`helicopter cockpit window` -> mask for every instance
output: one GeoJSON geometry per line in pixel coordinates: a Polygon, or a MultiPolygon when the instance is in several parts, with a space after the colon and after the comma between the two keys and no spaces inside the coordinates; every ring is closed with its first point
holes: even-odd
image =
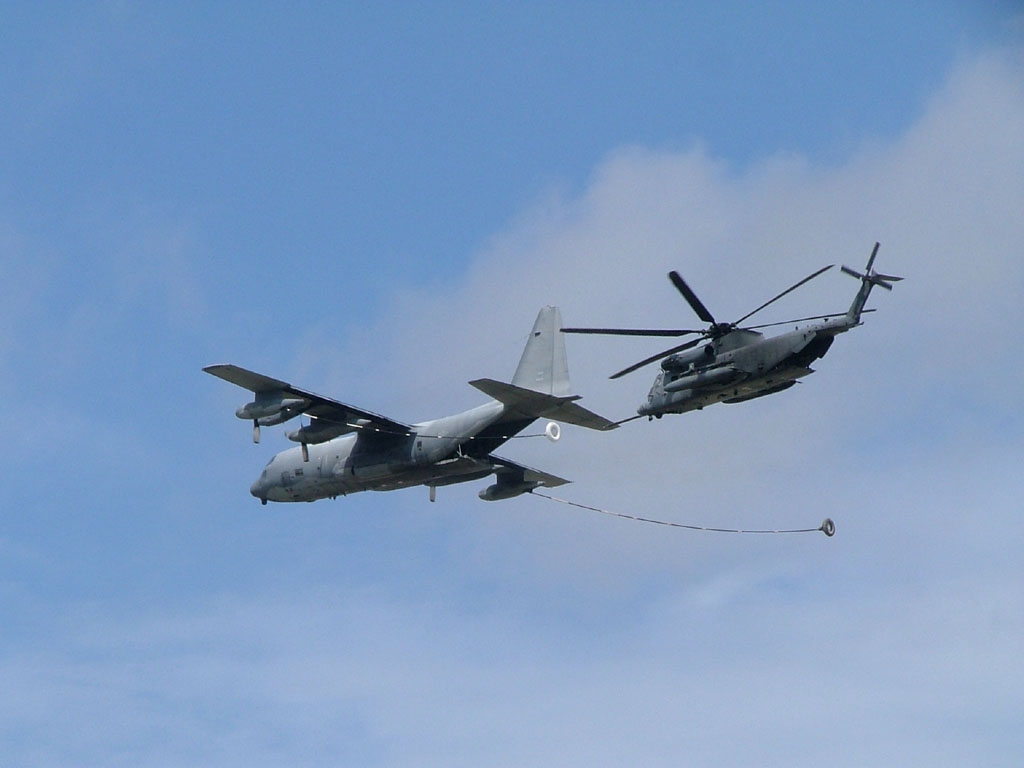
{"type": "Polygon", "coordinates": [[[649,397],[653,397],[662,387],[666,376],[666,371],[660,371],[656,376],[653,384],[649,392],[649,397]]]}

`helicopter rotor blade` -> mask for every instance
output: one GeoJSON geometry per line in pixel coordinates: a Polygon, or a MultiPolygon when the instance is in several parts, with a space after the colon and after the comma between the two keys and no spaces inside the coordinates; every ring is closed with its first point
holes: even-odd
{"type": "Polygon", "coordinates": [[[877,243],[869,261],[867,270],[863,274],[844,265],[841,267],[841,271],[863,281],[865,280],[874,285],[877,285],[891,291],[893,286],[889,283],[901,281],[904,277],[876,273],[871,271],[871,265],[877,252],[877,243]]]}
{"type": "Polygon", "coordinates": [[[880,242],[876,242],[874,246],[868,261],[867,266],[865,270],[866,274],[870,275],[871,273],[872,266],[880,246],[880,242]]]}
{"type": "Polygon", "coordinates": [[[703,333],[703,330],[680,329],[635,329],[613,328],[561,328],[562,333],[591,334],[633,336],[644,336],[677,337],[689,334],[699,333],[703,333]]]}
{"type": "Polygon", "coordinates": [[[683,296],[700,319],[713,325],[715,324],[715,319],[679,274],[674,270],[667,274],[672,283],[683,296]]]}
{"type": "Polygon", "coordinates": [[[842,272],[858,279],[864,279],[865,275],[844,265],[840,268],[842,272]]]}
{"type": "Polygon", "coordinates": [[[737,326],[747,319],[776,301],[794,290],[830,269],[833,265],[827,265],[801,280],[785,290],[733,323],[733,326],[737,326]]]}
{"type": "Polygon", "coordinates": [[[682,344],[649,357],[622,370],[610,376],[609,379],[616,379],[634,371],[642,367],[675,353],[680,352],[695,346],[701,341],[703,337],[682,344]]]}
{"type": "MultiPolygon", "coordinates": [[[[750,326],[745,326],[739,330],[754,330],[771,327],[815,320],[841,317],[846,313],[840,312],[831,314],[799,318],[785,321],[781,321],[750,326]]],[[[876,309],[863,309],[862,313],[874,312],[876,309]]]]}

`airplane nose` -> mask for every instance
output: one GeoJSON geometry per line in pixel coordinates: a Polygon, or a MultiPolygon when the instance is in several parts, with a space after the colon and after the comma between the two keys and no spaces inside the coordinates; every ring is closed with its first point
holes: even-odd
{"type": "Polygon", "coordinates": [[[261,479],[257,479],[250,487],[250,493],[255,497],[263,499],[263,485],[261,479]]]}

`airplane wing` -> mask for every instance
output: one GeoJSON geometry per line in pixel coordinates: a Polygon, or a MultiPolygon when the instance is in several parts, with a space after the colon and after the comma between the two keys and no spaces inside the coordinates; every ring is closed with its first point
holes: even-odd
{"type": "Polygon", "coordinates": [[[423,484],[440,486],[464,482],[494,474],[500,483],[515,484],[530,484],[534,486],[556,487],[572,482],[563,478],[531,468],[513,461],[491,454],[484,458],[474,458],[467,456],[459,456],[444,460],[432,466],[433,476],[423,484]]]}
{"type": "Polygon", "coordinates": [[[287,397],[305,400],[310,404],[300,411],[309,416],[332,424],[343,425],[366,432],[373,432],[405,436],[411,433],[411,426],[381,415],[303,390],[286,382],[259,374],[234,365],[221,364],[204,367],[204,371],[255,393],[280,393],[287,397]]]}

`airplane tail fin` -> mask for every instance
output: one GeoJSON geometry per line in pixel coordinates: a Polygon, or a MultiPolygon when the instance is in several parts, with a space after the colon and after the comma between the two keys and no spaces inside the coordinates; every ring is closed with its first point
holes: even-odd
{"type": "Polygon", "coordinates": [[[599,430],[615,429],[616,424],[576,404],[580,397],[571,394],[566,352],[560,312],[557,307],[547,306],[539,312],[511,384],[489,379],[477,379],[469,383],[524,417],[557,419],[564,422],[599,430]]]}
{"type": "Polygon", "coordinates": [[[568,396],[571,392],[564,338],[560,331],[562,326],[561,316],[557,307],[547,306],[540,310],[512,381],[516,387],[558,397],[568,396]]]}

